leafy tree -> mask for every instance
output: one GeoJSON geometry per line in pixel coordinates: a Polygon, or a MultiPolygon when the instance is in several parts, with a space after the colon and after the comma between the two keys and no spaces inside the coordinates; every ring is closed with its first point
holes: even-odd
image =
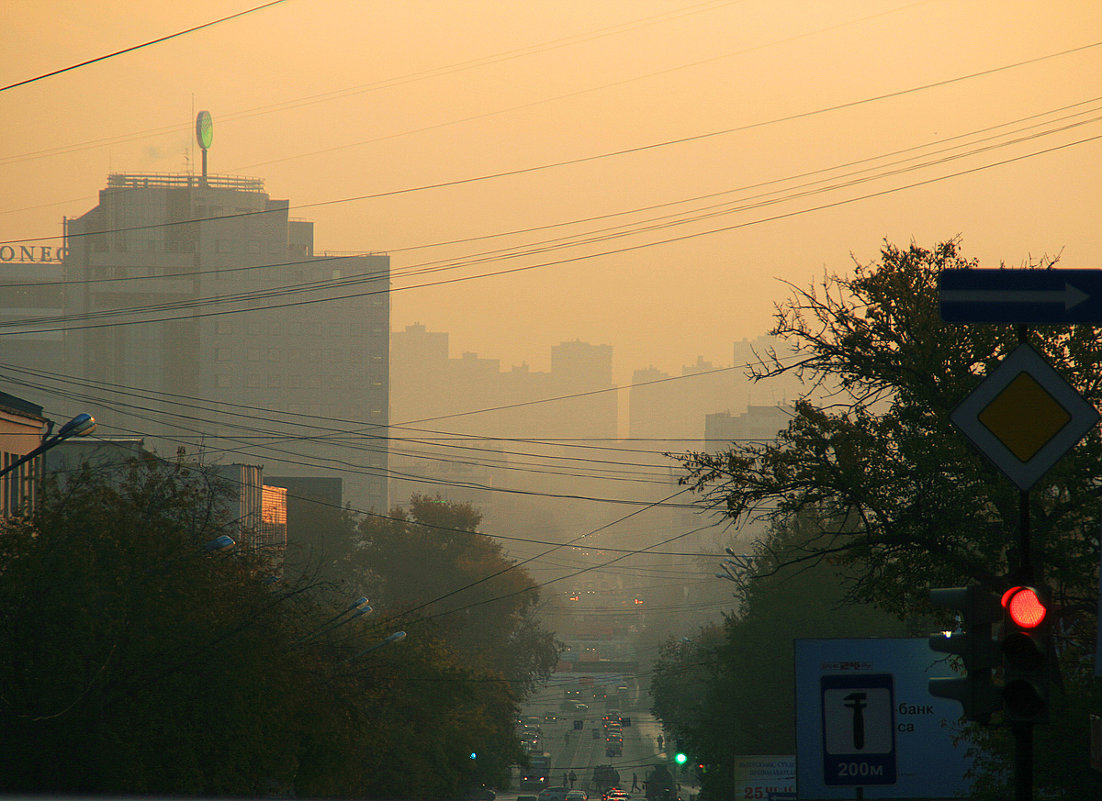
{"type": "MultiPolygon", "coordinates": [[[[965,440],[948,419],[952,410],[1018,342],[1010,326],[942,324],[938,315],[937,276],[944,269],[977,266],[960,254],[957,241],[946,242],[932,249],[884,247],[879,262],[857,266],[854,277],[829,276],[818,290],[796,290],[793,298],[779,306],[773,334],[791,341],[799,356],[795,364],[766,363],[755,375],[762,377],[796,369],[818,387],[834,388],[828,406],[799,402],[792,422],[775,443],[738,445],[720,454],[697,453],[684,456],[685,481],[733,520],[755,515],[780,521],[806,508],[834,525],[809,534],[802,561],[832,557],[861,568],[852,574],[852,597],[875,600],[901,614],[924,603],[925,587],[969,579],[1001,587],[1016,566],[1015,541],[1019,492],[965,440]]],[[[1096,430],[1034,488],[1034,547],[1067,612],[1093,609],[1097,521],[1096,480],[1102,440],[1096,430]]],[[[1046,328],[1031,335],[1031,342],[1095,405],[1102,399],[1102,386],[1096,370],[1102,344],[1090,326],[1046,328]]]]}
{"type": "Polygon", "coordinates": [[[662,720],[665,729],[684,742],[693,760],[707,764],[702,790],[702,798],[727,798],[733,777],[733,755],[795,753],[794,640],[802,638],[878,636],[906,636],[914,632],[893,616],[868,605],[845,603],[845,588],[836,568],[827,562],[809,565],[794,563],[801,542],[818,521],[804,515],[757,546],[755,555],[745,563],[734,587],[739,609],[721,623],[704,627],[694,637],[670,640],[663,648],[652,677],[653,713],[662,720]]]}
{"type": "Polygon", "coordinates": [[[423,627],[441,638],[469,664],[496,673],[508,680],[520,698],[553,670],[560,649],[552,634],[540,626],[534,617],[539,601],[538,587],[528,573],[504,555],[501,545],[477,530],[482,516],[472,505],[414,495],[407,509],[396,508],[389,517],[369,516],[361,519],[350,564],[352,573],[371,589],[371,595],[391,613],[414,619],[420,631],[423,627]]]}
{"type": "Polygon", "coordinates": [[[511,724],[515,706],[509,684],[472,665],[441,639],[419,632],[399,646],[376,647],[399,624],[381,613],[353,618],[347,598],[336,599],[325,585],[266,581],[271,564],[241,549],[210,554],[201,546],[233,528],[217,488],[201,470],[148,457],[119,472],[97,474],[87,470],[61,484],[48,484],[33,515],[0,522],[0,791],[12,793],[112,793],[178,795],[263,795],[292,791],[310,797],[458,798],[473,783],[504,784],[510,763],[522,759],[511,724]],[[473,747],[483,755],[474,765],[468,757],[473,747]]]}
{"type": "Polygon", "coordinates": [[[109,479],[86,473],[48,491],[32,518],[7,521],[0,540],[0,684],[5,688],[0,700],[0,780],[7,790],[58,790],[211,793],[248,793],[285,780],[294,755],[276,733],[284,724],[285,699],[296,690],[268,666],[289,662],[287,631],[264,613],[272,598],[260,580],[264,565],[244,555],[204,554],[202,545],[227,530],[220,505],[194,473],[150,458],[109,479]]]}
{"type": "MultiPolygon", "coordinates": [[[[927,588],[976,581],[998,591],[1016,579],[1019,491],[967,443],[948,418],[952,410],[1019,342],[1011,326],[942,324],[938,314],[937,276],[945,268],[975,268],[954,239],[929,249],[885,245],[877,262],[857,265],[853,276],[828,275],[817,288],[799,289],[778,307],[773,334],[788,340],[799,356],[793,365],[769,357],[756,374],[757,378],[795,370],[828,395],[826,403],[798,402],[793,420],[773,444],[735,446],[720,454],[695,453],[682,457],[686,482],[711,506],[734,520],[756,517],[782,521],[807,510],[825,523],[806,533],[785,558],[792,565],[835,563],[847,570],[847,599],[872,601],[902,617],[927,607],[927,588]]],[[[1079,671],[1093,634],[1097,586],[1098,470],[1102,439],[1096,429],[1037,484],[1031,493],[1034,560],[1055,592],[1061,651],[1066,670],[1079,671]]],[[[1102,400],[1102,382],[1098,368],[1102,340],[1093,326],[1062,326],[1031,331],[1029,340],[1094,406],[1102,400]]],[[[1081,771],[1052,777],[1051,792],[1093,781],[1081,771]]],[[[1040,754],[1044,755],[1045,739],[1059,740],[1059,731],[1041,728],[1040,754]]]]}

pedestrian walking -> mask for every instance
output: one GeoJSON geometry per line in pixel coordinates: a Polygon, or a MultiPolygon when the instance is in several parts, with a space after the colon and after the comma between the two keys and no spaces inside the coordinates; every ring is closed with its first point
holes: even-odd
{"type": "Polygon", "coordinates": [[[571,788],[573,788],[577,778],[576,774],[572,769],[569,774],[569,784],[571,788]]]}
{"type": "Polygon", "coordinates": [[[639,788],[637,776],[634,772],[632,778],[631,792],[638,792],[639,788]]]}

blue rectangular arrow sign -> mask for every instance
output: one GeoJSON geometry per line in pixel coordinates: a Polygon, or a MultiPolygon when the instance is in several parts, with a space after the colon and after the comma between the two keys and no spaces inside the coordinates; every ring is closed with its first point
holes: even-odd
{"type": "Polygon", "coordinates": [[[1102,324],[1102,269],[951,269],[942,271],[939,276],[939,294],[941,317],[946,323],[1045,323],[1058,324],[1085,323],[1102,324]]]}

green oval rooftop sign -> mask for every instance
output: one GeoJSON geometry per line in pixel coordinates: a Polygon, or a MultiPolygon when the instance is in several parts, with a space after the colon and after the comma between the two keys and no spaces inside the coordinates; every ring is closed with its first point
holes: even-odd
{"type": "Polygon", "coordinates": [[[208,111],[204,110],[198,113],[196,121],[196,134],[199,145],[204,150],[208,149],[211,145],[213,133],[213,126],[211,114],[208,111]]]}

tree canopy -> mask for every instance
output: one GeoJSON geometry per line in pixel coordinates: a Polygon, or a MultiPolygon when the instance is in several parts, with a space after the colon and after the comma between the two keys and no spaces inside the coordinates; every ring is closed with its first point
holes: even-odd
{"type": "Polygon", "coordinates": [[[552,672],[560,649],[552,634],[540,626],[535,617],[540,599],[538,587],[528,573],[505,555],[500,544],[477,530],[482,516],[472,505],[414,494],[407,509],[398,506],[389,516],[368,516],[361,519],[355,533],[348,563],[352,575],[371,589],[371,594],[384,608],[438,634],[470,664],[498,673],[510,682],[521,696],[552,672]]]}
{"type": "MultiPolygon", "coordinates": [[[[976,268],[955,239],[930,247],[884,245],[876,262],[856,264],[852,275],[828,275],[808,289],[793,287],[791,297],[777,306],[773,334],[785,340],[797,355],[790,361],[767,353],[752,375],[759,379],[795,370],[812,390],[795,407],[792,420],[773,442],[735,444],[721,453],[690,453],[682,456],[683,479],[709,507],[734,521],[766,519],[786,537],[762,544],[780,568],[830,567],[842,571],[847,602],[872,602],[904,619],[929,611],[928,588],[977,582],[998,593],[1018,580],[1019,490],[969,444],[949,419],[954,408],[1019,344],[1019,330],[1007,325],[947,325],[939,318],[937,280],[941,270],[976,268]],[[798,519],[814,525],[791,526],[798,519]]],[[[1038,729],[1039,763],[1064,764],[1056,753],[1074,741],[1085,747],[1088,723],[1086,715],[1098,585],[1099,476],[1102,436],[1096,428],[1035,485],[1030,494],[1034,577],[1053,587],[1058,648],[1069,692],[1054,699],[1054,715],[1068,726],[1038,729]]],[[[1030,343],[1096,408],[1102,402],[1101,341],[1096,326],[1048,326],[1026,332],[1030,343]]],[[[999,737],[973,730],[975,737],[993,748],[982,788],[1000,787],[1007,758],[999,737]]],[[[1045,773],[1046,791],[1074,793],[1098,782],[1084,770],[1045,773]]],[[[1025,268],[1052,268],[1052,259],[1025,268]]]]}
{"type": "Polygon", "coordinates": [[[129,793],[175,795],[267,795],[292,792],[313,797],[461,798],[473,785],[507,783],[509,766],[524,759],[512,726],[518,698],[512,685],[448,644],[445,629],[414,632],[399,645],[379,646],[401,623],[381,609],[356,618],[348,593],[327,583],[272,578],[271,562],[245,550],[208,551],[203,546],[222,533],[236,533],[213,484],[202,470],[149,457],[120,472],[84,472],[46,487],[33,514],[0,522],[0,790],[12,793],[129,793]]]}
{"type": "Polygon", "coordinates": [[[654,714],[663,722],[664,729],[683,742],[692,760],[709,766],[702,780],[706,798],[727,798],[733,779],[733,755],[795,753],[794,641],[799,638],[905,636],[914,632],[896,618],[869,605],[846,603],[843,583],[835,567],[828,563],[802,564],[793,561],[790,544],[799,544],[817,522],[804,515],[785,528],[774,531],[768,543],[760,543],[733,585],[739,608],[719,624],[705,626],[693,636],[667,641],[654,668],[651,687],[654,714]]]}
{"type": "MultiPolygon", "coordinates": [[[[931,248],[885,246],[877,263],[856,266],[853,276],[827,276],[817,288],[794,290],[793,297],[778,306],[773,334],[788,341],[798,354],[792,364],[766,359],[754,374],[760,378],[794,369],[827,396],[825,402],[799,401],[790,424],[772,443],[735,445],[721,453],[694,453],[683,456],[684,479],[708,505],[736,521],[756,516],[781,521],[803,510],[813,510],[825,525],[807,535],[799,561],[831,559],[851,566],[851,597],[878,602],[899,614],[924,605],[926,588],[971,580],[998,588],[1015,572],[1019,491],[951,424],[950,413],[1019,342],[1012,326],[944,324],[938,314],[937,276],[944,268],[976,268],[954,239],[931,248]]],[[[1033,547],[1066,617],[1093,611],[1096,596],[1099,462],[1102,439],[1096,429],[1037,484],[1033,492],[1033,547]]],[[[1102,343],[1091,325],[1041,328],[1029,334],[1030,341],[1091,404],[1102,402],[1102,378],[1097,369],[1102,343]]]]}

